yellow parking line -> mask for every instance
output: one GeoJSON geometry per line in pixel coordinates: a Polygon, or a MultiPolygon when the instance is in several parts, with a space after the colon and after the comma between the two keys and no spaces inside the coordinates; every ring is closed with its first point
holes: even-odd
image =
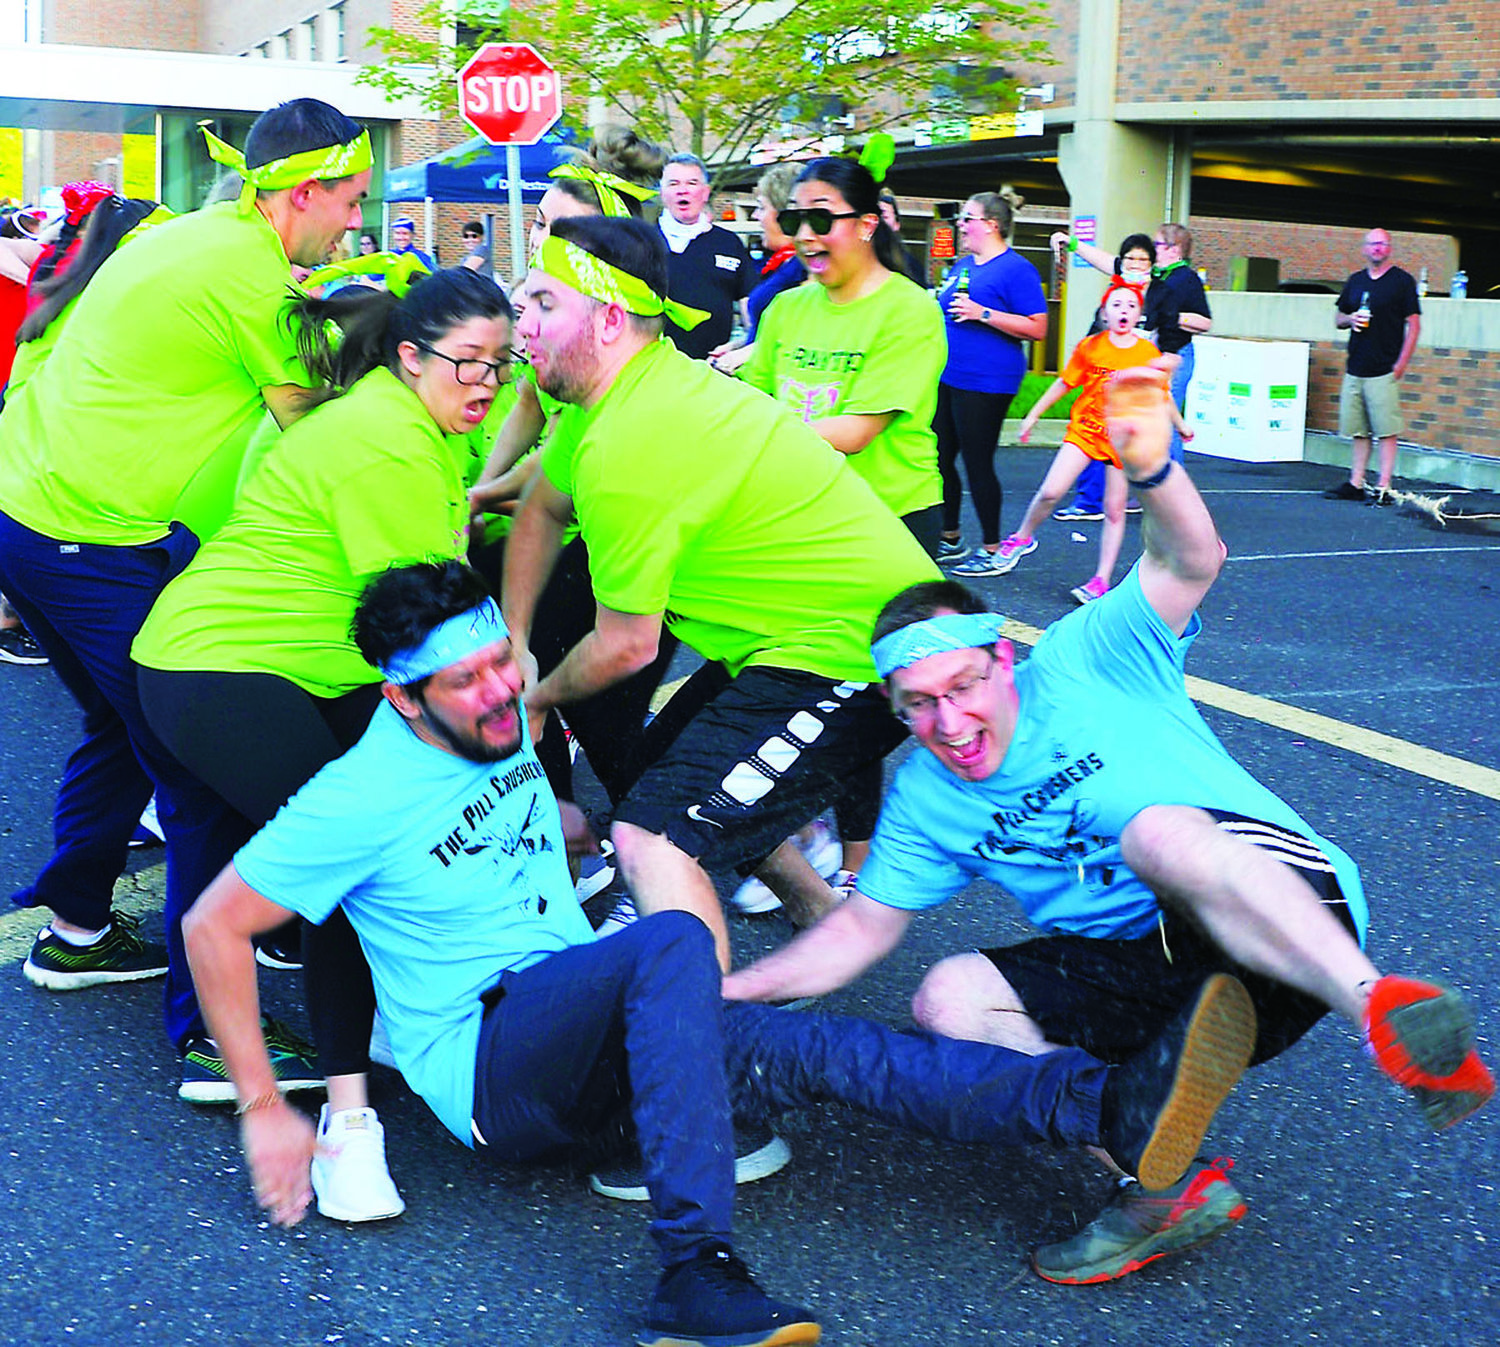
{"type": "MultiPolygon", "coordinates": [[[[1186,678],[1187,690],[1194,701],[1360,755],[1492,799],[1500,800],[1500,772],[1429,748],[1191,675],[1186,678]]],[[[1032,646],[1042,637],[1042,629],[1008,619],[1003,634],[1016,641],[1032,646]]]]}

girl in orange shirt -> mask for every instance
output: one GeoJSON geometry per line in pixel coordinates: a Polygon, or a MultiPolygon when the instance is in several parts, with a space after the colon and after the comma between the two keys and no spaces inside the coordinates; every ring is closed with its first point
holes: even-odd
{"type": "MultiPolygon", "coordinates": [[[[1053,512],[1090,459],[1106,462],[1104,521],[1101,533],[1098,569],[1092,578],[1070,591],[1077,602],[1084,605],[1106,593],[1122,545],[1128,484],[1105,427],[1104,390],[1115,372],[1164,360],[1156,345],[1135,331],[1143,303],[1141,288],[1115,277],[1105,292],[1103,307],[1106,329],[1079,342],[1058,379],[1045,391],[1023,420],[1018,439],[1026,444],[1037,419],[1071,389],[1081,390],[1071,412],[1066,436],[1030,504],[1019,530],[1004,541],[996,554],[997,574],[1005,574],[1037,546],[1033,530],[1053,512]]],[[[1185,441],[1192,436],[1174,405],[1170,415],[1185,441]]]]}

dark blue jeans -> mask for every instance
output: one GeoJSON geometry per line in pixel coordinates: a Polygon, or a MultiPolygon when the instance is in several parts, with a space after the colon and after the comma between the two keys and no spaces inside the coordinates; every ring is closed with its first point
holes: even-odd
{"type": "MultiPolygon", "coordinates": [[[[1189,342],[1179,353],[1180,363],[1172,374],[1170,382],[1170,394],[1179,411],[1184,411],[1187,392],[1195,370],[1195,352],[1193,342],[1189,342]]],[[[1180,464],[1184,457],[1184,446],[1180,434],[1174,425],[1169,453],[1172,459],[1180,464]]]]}
{"type": "Polygon", "coordinates": [[[1080,474],[1076,482],[1074,505],[1093,514],[1101,514],[1103,510],[1103,499],[1106,465],[1100,460],[1090,460],[1080,474]]]}
{"type": "Polygon", "coordinates": [[[192,558],[198,539],[180,524],[159,541],[134,547],[63,542],[34,532],[0,511],[0,586],[84,712],[84,740],[68,761],[58,793],[54,819],[55,853],[31,885],[15,894],[12,901],[24,906],[46,905],[65,919],[96,930],[107,921],[112,887],[124,863],[126,843],[154,785],[167,853],[165,919],[169,966],[164,994],[167,1035],[179,1050],[189,1033],[204,1032],[181,936],[181,917],[250,833],[242,819],[176,761],[147,725],[140,703],[130,645],[160,591],[192,558]]]}
{"type": "Polygon", "coordinates": [[[997,1145],[1043,1142],[1067,1146],[1095,1144],[1106,1067],[1081,1050],[1067,1049],[1034,1057],[987,1045],[889,1029],[867,1021],[722,1001],[711,936],[695,916],[665,911],[595,944],[569,948],[501,981],[483,1022],[476,1063],[474,1124],[489,1154],[502,1161],[555,1160],[591,1147],[633,1121],[655,1210],[652,1231],[665,1265],[687,1258],[706,1238],[730,1238],[733,1198],[732,1114],[760,1117],[822,1101],[849,1104],[885,1122],[946,1140],[997,1145]]]}

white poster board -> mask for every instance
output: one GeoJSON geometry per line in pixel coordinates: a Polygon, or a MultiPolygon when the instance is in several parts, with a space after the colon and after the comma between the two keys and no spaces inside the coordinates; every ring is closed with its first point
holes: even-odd
{"type": "Polygon", "coordinates": [[[1185,420],[1196,436],[1188,448],[1213,456],[1253,462],[1299,461],[1303,458],[1310,343],[1297,341],[1264,341],[1201,336],[1192,340],[1197,364],[1188,390],[1185,420]]]}

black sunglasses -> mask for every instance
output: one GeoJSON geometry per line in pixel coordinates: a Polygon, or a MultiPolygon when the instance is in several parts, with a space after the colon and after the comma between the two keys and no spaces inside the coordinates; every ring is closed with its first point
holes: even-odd
{"type": "Polygon", "coordinates": [[[787,236],[795,236],[804,222],[816,235],[825,236],[830,233],[836,220],[861,217],[862,212],[853,211],[835,212],[823,207],[801,208],[787,207],[778,212],[778,222],[787,236]]]}

